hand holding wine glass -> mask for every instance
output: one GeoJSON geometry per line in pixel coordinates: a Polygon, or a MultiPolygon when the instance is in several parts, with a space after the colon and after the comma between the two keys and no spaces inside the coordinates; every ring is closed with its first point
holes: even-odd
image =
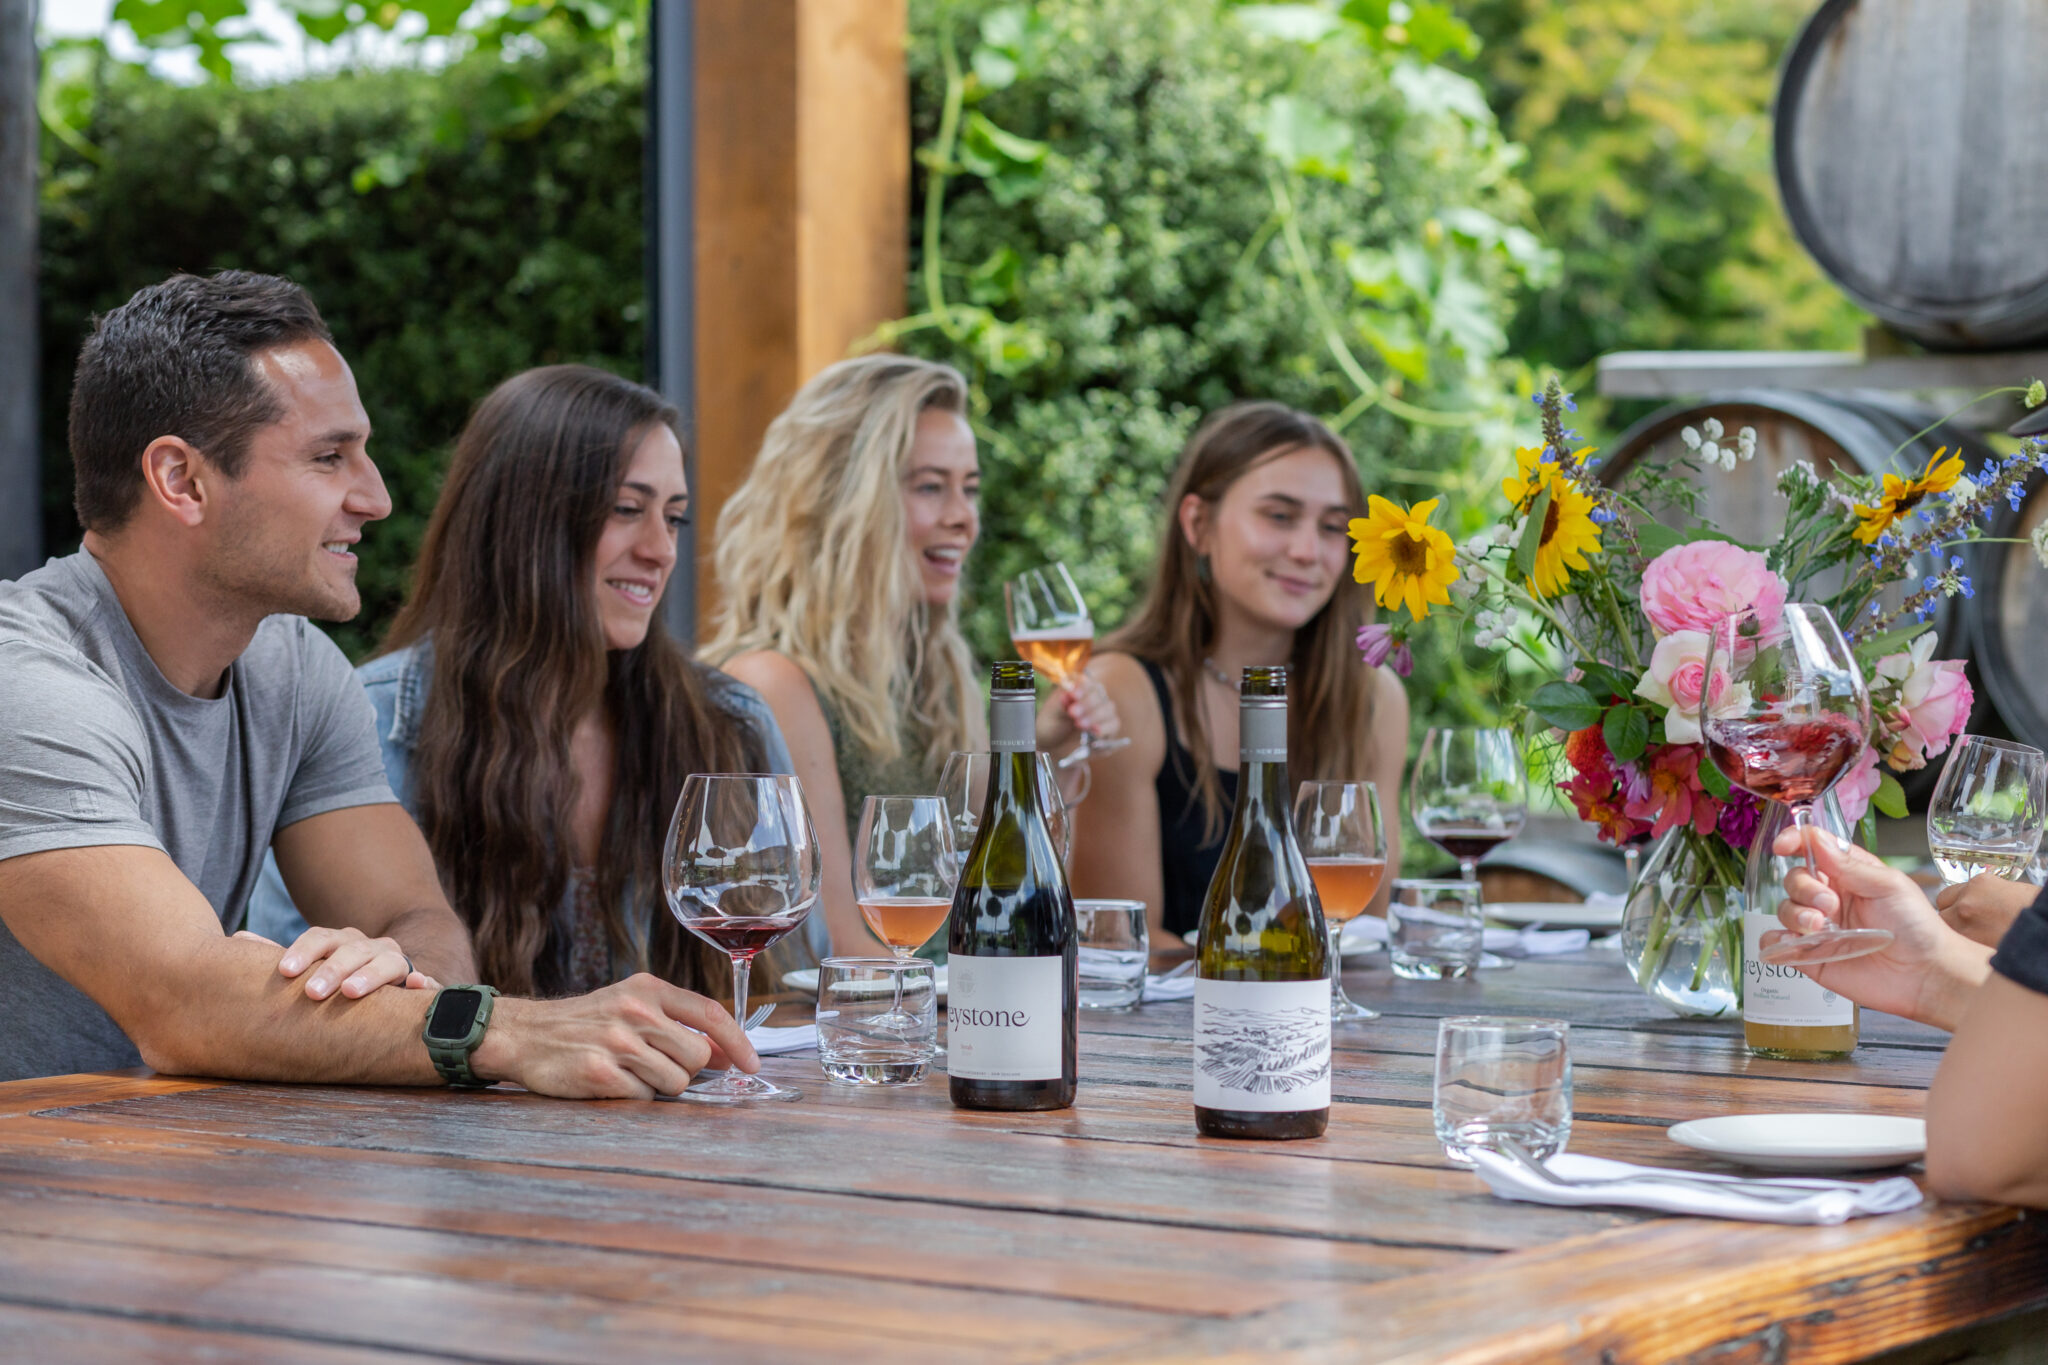
{"type": "Polygon", "coordinates": [[[1373,782],[1306,781],[1300,784],[1294,810],[1296,838],[1328,923],[1332,1022],[1376,1020],[1380,1013],[1350,1000],[1341,985],[1340,941],[1343,924],[1362,915],[1375,897],[1386,874],[1386,847],[1376,787],[1373,782]]]}
{"type": "MultiPolygon", "coordinates": [[[[1004,585],[1005,605],[1012,642],[1022,660],[1057,685],[1071,688],[1080,684],[1092,651],[1095,630],[1090,612],[1064,563],[1029,570],[1004,585]]],[[[1083,730],[1080,744],[1059,761],[1062,768],[1084,763],[1091,755],[1113,751],[1130,744],[1129,738],[1102,738],[1083,730]]]]}
{"type": "Polygon", "coordinates": [[[1463,880],[1478,881],[1477,863],[1488,851],[1519,834],[1527,815],[1527,778],[1518,744],[1510,730],[1462,727],[1433,727],[1427,732],[1411,776],[1411,808],[1418,831],[1458,860],[1463,880]]]}
{"type": "MultiPolygon", "coordinates": [[[[1812,852],[1812,806],[1852,765],[1865,746],[1871,725],[1868,693],[1858,665],[1830,612],[1822,606],[1790,603],[1768,618],[1751,609],[1723,618],[1711,632],[1701,697],[1701,731],[1710,759],[1731,782],[1764,799],[1785,803],[1807,852],[1807,872],[1816,875],[1812,852]]],[[[1759,949],[1761,959],[1779,965],[1814,965],[1878,951],[1893,939],[1888,929],[1835,927],[1773,939],[1759,949]]]]}
{"type": "MultiPolygon", "coordinates": [[[[801,924],[820,896],[821,866],[816,835],[797,779],[791,775],[699,774],[687,776],[667,836],[661,865],[670,908],[684,928],[728,954],[734,966],[734,1019],[745,1018],[751,958],[801,924]]],[[[718,1078],[700,1078],[681,1098],[714,1103],[797,1099],[800,1092],[730,1070],[718,1078]]]]}

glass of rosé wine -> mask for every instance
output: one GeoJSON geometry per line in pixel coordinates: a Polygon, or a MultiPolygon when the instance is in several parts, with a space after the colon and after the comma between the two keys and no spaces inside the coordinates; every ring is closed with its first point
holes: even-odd
{"type": "MultiPolygon", "coordinates": [[[[662,866],[669,907],[683,927],[731,957],[734,979],[734,1019],[746,1017],[750,963],[757,954],[802,924],[819,897],[822,877],[818,840],[797,778],[785,775],[695,773],[685,779],[664,847],[662,866]]],[[[705,1074],[680,1095],[682,1099],[715,1103],[796,1100],[801,1092],[736,1070],[705,1074]]]]}
{"type": "MultiPolygon", "coordinates": [[[[1004,584],[1006,614],[1013,646],[1020,658],[1057,686],[1079,685],[1092,653],[1095,629],[1089,609],[1065,564],[1059,562],[1029,570],[1004,584]]],[[[1102,738],[1083,731],[1078,747],[1058,761],[1062,768],[1084,763],[1093,754],[1108,753],[1131,743],[1127,737],[1102,738]]]]}
{"type": "MultiPolygon", "coordinates": [[[[871,796],[865,797],[853,851],[856,898],[867,927],[886,945],[899,963],[908,963],[917,949],[933,938],[947,922],[959,867],[946,803],[938,796],[871,796]]],[[[916,1028],[921,1021],[902,1010],[902,973],[895,973],[895,1002],[890,1012],[868,1022],[870,1027],[916,1028]]]]}
{"type": "Polygon", "coordinates": [[[1300,784],[1294,810],[1297,841],[1323,909],[1329,935],[1332,1021],[1337,1023],[1378,1019],[1380,1013],[1351,1000],[1341,987],[1340,939],[1344,924],[1364,913],[1376,897],[1386,875],[1386,846],[1376,785],[1372,782],[1306,781],[1300,784]]]}
{"type": "MultiPolygon", "coordinates": [[[[1817,876],[1812,860],[1812,807],[1855,763],[1866,744],[1871,722],[1867,684],[1835,620],[1824,606],[1789,603],[1769,616],[1750,608],[1723,618],[1711,631],[1701,699],[1701,732],[1709,758],[1728,780],[1761,798],[1786,804],[1805,844],[1808,871],[1817,876]]],[[[1836,927],[1803,934],[1775,930],[1762,938],[1758,957],[1776,965],[1815,965],[1877,952],[1893,939],[1882,929],[1836,927]]]]}

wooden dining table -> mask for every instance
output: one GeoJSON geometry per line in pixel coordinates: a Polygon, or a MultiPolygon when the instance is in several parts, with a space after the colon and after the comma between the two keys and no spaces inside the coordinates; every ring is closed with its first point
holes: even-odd
{"type": "Polygon", "coordinates": [[[10,1360],[393,1361],[1050,1361],[1751,1362],[1856,1360],[2040,1310],[2048,1301],[2048,1238],[2041,1219],[2012,1208],[1937,1203],[1829,1227],[1783,1226],[1505,1201],[1446,1160],[1431,1131],[1431,1077],[1436,1018],[1452,1013],[1535,1014],[1570,1020],[1576,1089],[1572,1152],[1715,1170],[1664,1134],[1673,1121],[1746,1111],[1918,1114],[1944,1039],[1930,1030],[1869,1012],[1851,1060],[1808,1064],[1751,1058],[1729,1022],[1674,1020],[1634,989],[1614,952],[1594,949],[1435,984],[1393,980],[1380,956],[1347,973],[1349,991],[1385,1017],[1336,1030],[1335,1105],[1322,1140],[1235,1144],[1196,1137],[1190,1101],[1189,1003],[1082,1014],[1079,1099],[1069,1111],[971,1114],[950,1107],[942,1073],[907,1089],[856,1089],[824,1084],[814,1052],[767,1059],[765,1074],[804,1089],[800,1102],[728,1109],[670,1102],[567,1102],[502,1088],[477,1093],[226,1083],[129,1073],[67,1076],[0,1085],[0,1357],[10,1360]]]}

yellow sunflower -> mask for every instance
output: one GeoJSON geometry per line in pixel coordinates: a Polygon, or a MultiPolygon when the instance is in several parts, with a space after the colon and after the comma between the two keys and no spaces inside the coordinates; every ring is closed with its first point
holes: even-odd
{"type": "Polygon", "coordinates": [[[1919,478],[1907,479],[1891,474],[1884,474],[1881,493],[1875,506],[1855,505],[1861,524],[1854,533],[1854,539],[1866,545],[1873,544],[1894,524],[1909,513],[1928,496],[1949,490],[1963,474],[1964,464],[1960,452],[1950,456],[1944,446],[1931,455],[1919,478]]]}
{"type": "Polygon", "coordinates": [[[1386,608],[1404,606],[1416,620],[1426,618],[1430,605],[1449,604],[1448,586],[1459,578],[1451,536],[1428,523],[1440,500],[1431,499],[1406,508],[1375,494],[1369,498],[1368,517],[1351,520],[1348,530],[1356,545],[1355,580],[1373,586],[1376,603],[1386,608]]]}
{"type": "Polygon", "coordinates": [[[1530,447],[1516,449],[1517,473],[1503,479],[1502,491],[1518,515],[1525,515],[1544,485],[1545,479],[1542,467],[1542,447],[1530,447]]]}
{"type": "Polygon", "coordinates": [[[1556,597],[1564,592],[1572,570],[1584,570],[1590,567],[1585,555],[1602,552],[1600,530],[1590,516],[1596,505],[1593,498],[1560,474],[1553,472],[1546,483],[1551,496],[1540,534],[1534,571],[1529,580],[1531,591],[1539,597],[1556,597]]]}

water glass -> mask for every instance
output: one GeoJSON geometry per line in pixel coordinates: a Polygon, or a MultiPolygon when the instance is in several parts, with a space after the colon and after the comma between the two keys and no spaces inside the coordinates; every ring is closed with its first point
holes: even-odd
{"type": "Polygon", "coordinates": [[[1478,967],[1483,941],[1483,907],[1480,885],[1475,881],[1397,880],[1388,904],[1387,917],[1392,971],[1399,977],[1417,980],[1436,980],[1466,976],[1478,967]]]}
{"type": "Polygon", "coordinates": [[[1565,1149],[1569,1139],[1572,1109],[1572,1075],[1568,1049],[1569,1023],[1555,1020],[1462,1016],[1439,1020],[1435,1070],[1433,1109],[1435,1131],[1448,1159],[1460,1165],[1473,1165],[1468,1148],[1498,1149],[1502,1139],[1515,1141],[1541,1161],[1565,1149]]]}
{"type": "Polygon", "coordinates": [[[1106,899],[1075,899],[1074,906],[1076,918],[1079,965],[1079,1004],[1082,1009],[1129,1009],[1141,1002],[1149,960],[1149,942],[1145,902],[1134,900],[1106,899]]]}
{"type": "Polygon", "coordinates": [[[933,964],[927,960],[832,957],[821,964],[816,1018],[821,1066],[829,1082],[854,1085],[901,1086],[922,1082],[937,1051],[937,994],[933,964]]]}

